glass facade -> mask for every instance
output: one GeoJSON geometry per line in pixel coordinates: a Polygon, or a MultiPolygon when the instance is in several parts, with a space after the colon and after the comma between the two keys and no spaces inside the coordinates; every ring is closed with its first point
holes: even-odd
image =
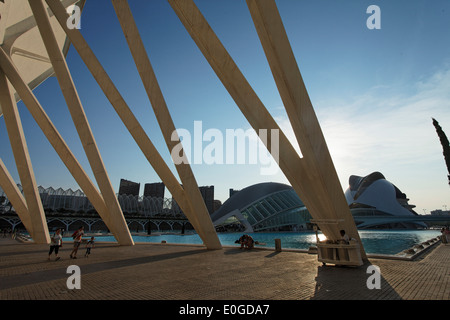
{"type": "MultiPolygon", "coordinates": [[[[180,208],[175,203],[172,198],[166,198],[146,196],[148,197],[120,194],[117,195],[119,204],[124,214],[141,215],[147,217],[156,217],[179,218],[186,219],[180,208]]],[[[65,190],[61,188],[55,189],[51,187],[47,188],[39,186],[38,189],[44,210],[62,213],[91,213],[96,211],[89,200],[81,190],[74,191],[70,189],[65,190]]],[[[0,211],[14,210],[9,202],[5,193],[0,188],[0,211]]],[[[18,188],[22,193],[22,188],[19,183],[18,188]]]]}
{"type": "Polygon", "coordinates": [[[308,222],[312,218],[304,205],[293,189],[289,189],[267,195],[267,196],[253,202],[241,210],[242,214],[252,226],[254,231],[261,231],[289,226],[302,225],[308,222]]]}

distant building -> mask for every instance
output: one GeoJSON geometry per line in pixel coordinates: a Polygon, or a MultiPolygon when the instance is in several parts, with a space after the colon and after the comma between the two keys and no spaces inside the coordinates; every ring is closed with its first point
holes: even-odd
{"type": "Polygon", "coordinates": [[[205,202],[205,204],[209,213],[210,214],[211,214],[215,211],[214,208],[214,186],[202,186],[200,187],[199,187],[201,194],[205,202]]]}
{"type": "Polygon", "coordinates": [[[43,206],[45,210],[64,212],[87,212],[91,210],[95,210],[89,200],[80,189],[74,191],[71,189],[64,190],[61,188],[56,189],[56,190],[51,187],[45,189],[41,186],[39,186],[38,189],[43,206]]]}
{"type": "Polygon", "coordinates": [[[165,187],[164,183],[160,182],[162,183],[148,183],[144,185],[144,192],[143,196],[145,197],[149,197],[164,198],[165,187]]]}
{"type": "Polygon", "coordinates": [[[430,211],[430,214],[434,216],[441,216],[446,215],[444,216],[450,215],[450,211],[446,210],[437,209],[435,210],[430,211]]]}
{"type": "Polygon", "coordinates": [[[128,195],[139,196],[140,184],[141,183],[138,183],[123,179],[121,179],[120,182],[119,191],[119,195],[128,195]]]}
{"type": "MultiPolygon", "coordinates": [[[[212,214],[215,210],[215,208],[217,208],[218,203],[215,203],[214,196],[214,186],[202,186],[200,187],[199,188],[200,192],[204,201],[209,214],[212,214]]],[[[172,202],[171,206],[177,210],[183,211],[179,208],[179,207],[175,199],[172,198],[172,202]]]]}

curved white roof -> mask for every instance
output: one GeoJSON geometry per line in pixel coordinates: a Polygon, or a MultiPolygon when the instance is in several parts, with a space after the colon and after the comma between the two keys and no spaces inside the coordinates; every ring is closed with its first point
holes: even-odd
{"type": "Polygon", "coordinates": [[[346,198],[349,205],[356,203],[375,208],[380,211],[387,213],[387,214],[409,216],[414,215],[414,213],[402,206],[398,200],[397,200],[399,196],[407,198],[392,183],[386,180],[382,174],[378,172],[375,172],[365,177],[353,176],[350,177],[350,186],[345,193],[346,198]]]}
{"type": "Polygon", "coordinates": [[[290,190],[293,188],[288,185],[280,183],[268,182],[252,185],[241,190],[225,201],[221,207],[211,215],[212,220],[214,221],[219,219],[223,216],[235,210],[242,210],[250,204],[256,201],[273,193],[285,190],[290,190]]]}

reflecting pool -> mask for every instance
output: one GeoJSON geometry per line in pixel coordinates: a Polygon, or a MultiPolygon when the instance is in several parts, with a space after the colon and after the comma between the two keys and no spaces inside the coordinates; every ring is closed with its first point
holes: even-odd
{"type": "MultiPolygon", "coordinates": [[[[383,254],[394,255],[417,244],[431,239],[440,235],[440,230],[360,230],[359,233],[367,254],[383,254]]],[[[316,234],[312,231],[304,232],[267,232],[250,233],[254,240],[258,242],[256,246],[262,247],[275,248],[275,239],[280,239],[282,248],[295,249],[306,249],[316,244],[316,234]]],[[[170,233],[164,234],[159,233],[154,235],[133,235],[134,242],[138,242],[160,243],[163,241],[174,244],[202,244],[200,237],[196,234],[191,234],[183,235],[170,233]]],[[[240,246],[234,242],[243,234],[241,233],[219,233],[218,236],[223,246],[240,246]]],[[[96,236],[96,241],[110,241],[115,242],[115,238],[111,236],[96,236]]],[[[74,241],[70,238],[64,238],[64,241],[69,242],[74,241]]],[[[319,233],[320,238],[324,236],[319,233]]]]}

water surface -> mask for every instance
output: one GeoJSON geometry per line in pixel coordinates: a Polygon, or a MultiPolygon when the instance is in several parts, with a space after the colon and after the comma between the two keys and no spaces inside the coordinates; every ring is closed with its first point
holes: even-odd
{"type": "MultiPolygon", "coordinates": [[[[396,254],[415,245],[439,236],[440,230],[360,230],[359,233],[367,254],[386,254],[391,255],[396,254]]],[[[254,240],[260,243],[258,246],[271,248],[275,247],[275,239],[280,239],[282,248],[297,249],[306,249],[316,244],[316,234],[312,231],[304,232],[267,232],[250,233],[254,240]]],[[[181,235],[172,233],[162,234],[158,234],[147,236],[133,235],[134,242],[138,242],[160,243],[163,241],[174,244],[202,244],[200,237],[196,234],[181,235]]],[[[234,242],[243,234],[241,233],[219,233],[218,236],[223,246],[240,246],[234,242]]],[[[116,241],[113,236],[96,236],[96,241],[116,241]]],[[[64,238],[64,241],[71,242],[72,238],[64,238]]],[[[319,236],[324,236],[319,233],[319,236]]]]}

